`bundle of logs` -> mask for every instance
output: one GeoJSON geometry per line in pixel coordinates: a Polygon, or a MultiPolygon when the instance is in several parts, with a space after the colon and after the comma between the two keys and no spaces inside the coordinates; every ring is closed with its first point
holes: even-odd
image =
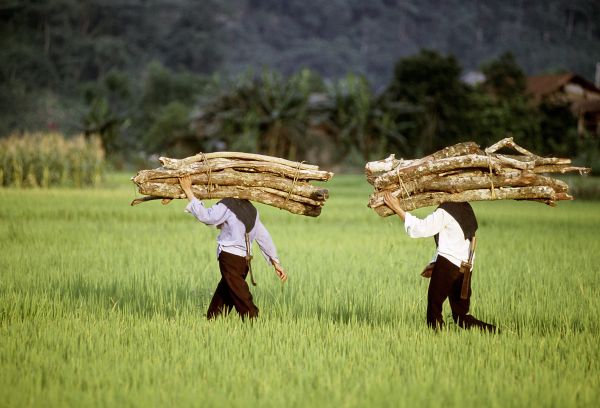
{"type": "Polygon", "coordinates": [[[368,182],[375,187],[367,205],[381,216],[388,216],[394,213],[384,203],[383,196],[386,191],[391,191],[393,195],[399,198],[402,208],[407,211],[423,207],[439,205],[444,202],[482,201],[489,200],[527,200],[540,202],[554,206],[556,201],[574,199],[568,192],[568,185],[562,181],[543,174],[550,173],[578,172],[582,174],[591,172],[589,168],[572,166],[569,159],[538,156],[516,144],[512,138],[506,138],[482,151],[476,143],[466,142],[447,147],[421,159],[411,160],[396,159],[393,155],[384,160],[367,163],[365,169],[368,182]],[[517,154],[500,154],[508,149],[517,154]]]}
{"type": "Polygon", "coordinates": [[[164,205],[174,199],[186,197],[179,184],[179,178],[187,175],[191,176],[194,195],[199,199],[237,198],[251,200],[286,210],[292,213],[315,217],[319,215],[323,206],[329,195],[327,189],[309,184],[310,180],[328,181],[334,173],[319,170],[318,166],[263,155],[233,152],[216,152],[197,155],[180,160],[162,157],[159,160],[163,166],[156,169],[139,171],[132,181],[138,186],[139,192],[146,196],[134,200],[130,205],[134,205],[147,201],[161,199],[164,205]]]}

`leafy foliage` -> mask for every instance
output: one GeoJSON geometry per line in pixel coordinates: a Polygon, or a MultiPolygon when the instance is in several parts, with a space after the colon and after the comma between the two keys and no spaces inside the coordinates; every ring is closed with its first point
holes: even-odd
{"type": "Polygon", "coordinates": [[[460,81],[461,68],[456,59],[452,56],[445,57],[434,51],[424,50],[417,55],[402,59],[395,65],[394,76],[383,96],[384,100],[390,103],[404,101],[421,108],[408,114],[408,120],[414,123],[414,127],[408,132],[407,137],[411,144],[412,149],[418,156],[455,142],[465,137],[466,112],[468,111],[468,98],[469,92],[466,85],[460,81]]]}
{"type": "Polygon", "coordinates": [[[584,147],[576,139],[569,113],[554,106],[533,107],[524,92],[525,73],[568,68],[590,78],[600,37],[600,8],[597,2],[553,0],[539,4],[530,2],[388,1],[335,0],[328,2],[305,1],[235,0],[230,2],[178,0],[92,0],[84,3],[71,0],[42,0],[4,3],[0,10],[0,135],[29,130],[62,130],[67,133],[98,134],[110,160],[127,162],[134,152],[180,155],[223,148],[253,151],[301,159],[308,155],[326,163],[347,162],[350,157],[363,161],[390,151],[414,157],[466,138],[487,144],[509,135],[533,150],[579,155],[584,147]],[[487,81],[472,89],[460,80],[463,68],[475,69],[481,63],[487,81]],[[261,75],[244,74],[249,68],[266,67],[261,75]],[[189,126],[194,116],[201,125],[194,130],[189,126]]]}
{"type": "Polygon", "coordinates": [[[200,107],[196,125],[201,139],[207,144],[221,140],[229,149],[243,148],[276,156],[293,158],[304,155],[306,146],[304,137],[308,127],[308,99],[311,91],[318,90],[323,86],[319,78],[309,71],[304,70],[286,80],[282,75],[271,71],[264,71],[258,78],[251,75],[241,77],[212,98],[208,98],[200,107]]]}
{"type": "Polygon", "coordinates": [[[544,152],[544,140],[546,136],[540,128],[541,113],[531,102],[526,92],[526,76],[522,69],[516,62],[512,53],[505,53],[498,58],[487,62],[482,65],[481,70],[485,76],[485,80],[471,93],[470,119],[474,139],[485,145],[489,145],[504,137],[513,136],[516,141],[539,153],[544,152]]]}

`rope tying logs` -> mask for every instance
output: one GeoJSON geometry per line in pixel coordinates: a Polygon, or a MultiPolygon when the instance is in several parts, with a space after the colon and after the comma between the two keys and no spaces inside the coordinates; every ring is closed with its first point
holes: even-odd
{"type": "Polygon", "coordinates": [[[491,192],[491,199],[495,201],[496,197],[493,179],[493,175],[492,166],[491,162],[492,160],[488,152],[486,150],[485,153],[488,159],[489,171],[489,176],[491,192]]]}
{"type": "Polygon", "coordinates": [[[294,189],[294,188],[299,176],[300,167],[305,163],[303,160],[302,162],[298,162],[298,166],[296,167],[296,171],[289,190],[284,202],[284,206],[288,201],[294,189]]]}
{"type": "Polygon", "coordinates": [[[201,152],[200,154],[201,156],[201,161],[206,168],[205,173],[206,171],[207,177],[207,187],[208,199],[212,198],[211,190],[212,192],[212,185],[211,180],[212,168],[208,162],[205,154],[201,152]]]}
{"type": "Polygon", "coordinates": [[[399,185],[403,188],[402,189],[405,193],[407,198],[413,207],[412,210],[416,209],[414,202],[412,200],[411,196],[402,179],[400,175],[399,167],[396,172],[398,180],[399,185]]]}

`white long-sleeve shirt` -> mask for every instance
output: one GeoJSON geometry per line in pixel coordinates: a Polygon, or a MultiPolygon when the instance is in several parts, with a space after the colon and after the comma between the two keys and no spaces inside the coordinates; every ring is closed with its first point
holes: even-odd
{"type": "MultiPolygon", "coordinates": [[[[196,217],[200,222],[210,226],[221,226],[221,231],[217,239],[217,258],[222,251],[241,256],[246,256],[245,226],[229,208],[222,203],[218,203],[210,208],[206,208],[200,200],[195,198],[187,204],[185,211],[190,213],[196,217]]],[[[279,262],[275,246],[270,235],[260,220],[257,212],[257,218],[254,226],[249,235],[251,244],[255,239],[267,262],[271,263],[272,261],[279,262]]]]}
{"type": "Polygon", "coordinates": [[[411,238],[431,237],[439,233],[438,247],[432,261],[436,261],[438,254],[444,257],[454,264],[460,267],[462,261],[467,262],[469,253],[470,241],[464,238],[464,234],[458,222],[445,210],[438,208],[431,214],[424,219],[420,219],[407,212],[404,223],[406,232],[411,238]]]}

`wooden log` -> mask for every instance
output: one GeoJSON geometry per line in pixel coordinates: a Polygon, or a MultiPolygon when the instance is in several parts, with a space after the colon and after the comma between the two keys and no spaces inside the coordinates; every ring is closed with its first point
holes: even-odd
{"type": "Polygon", "coordinates": [[[479,145],[473,142],[463,142],[442,149],[434,153],[424,157],[423,159],[427,161],[432,160],[437,160],[447,158],[473,154],[482,155],[483,153],[479,145]]]}
{"type": "Polygon", "coordinates": [[[429,174],[446,172],[451,170],[464,169],[491,169],[496,172],[500,170],[502,165],[497,159],[491,156],[479,155],[473,154],[425,162],[419,165],[413,165],[403,168],[399,167],[376,178],[374,182],[375,188],[379,190],[385,189],[394,184],[401,184],[400,181],[404,182],[416,179],[424,175],[429,174]]]}
{"type": "Polygon", "coordinates": [[[532,162],[537,166],[553,164],[559,164],[566,165],[571,164],[571,160],[567,158],[545,157],[541,157],[537,156],[533,157],[518,155],[502,155],[515,160],[521,161],[532,162]]]}
{"type": "Polygon", "coordinates": [[[516,144],[512,138],[506,138],[485,149],[485,155],[480,150],[472,153],[446,157],[435,157],[430,161],[431,155],[423,158],[409,161],[399,161],[389,160],[366,169],[367,179],[376,189],[370,197],[368,205],[381,215],[386,216],[393,212],[384,204],[383,197],[385,191],[391,191],[393,195],[401,199],[401,205],[408,210],[439,204],[446,201],[471,201],[512,199],[537,201],[552,205],[557,201],[574,199],[568,192],[568,185],[562,181],[543,175],[545,173],[555,173],[578,172],[582,174],[590,173],[591,169],[583,167],[572,166],[570,159],[538,156],[516,144]],[[521,154],[511,154],[497,153],[504,148],[512,148],[521,154]],[[392,169],[376,176],[370,171],[374,169],[386,170],[392,169]]]}
{"type": "MultiPolygon", "coordinates": [[[[139,185],[138,188],[140,193],[145,195],[176,198],[185,198],[185,195],[179,184],[171,184],[147,182],[139,185]]],[[[308,198],[273,189],[262,187],[253,187],[253,189],[282,197],[286,199],[315,206],[321,206],[325,203],[322,201],[318,201],[308,198]]],[[[204,195],[210,196],[210,194],[217,191],[232,192],[234,193],[240,189],[247,189],[243,186],[220,186],[212,185],[192,185],[193,191],[199,191],[204,195]]]]}
{"type": "MultiPolygon", "coordinates": [[[[374,191],[373,195],[379,195],[384,191],[388,191],[401,190],[401,193],[409,195],[420,192],[427,191],[443,191],[456,192],[467,189],[460,186],[470,180],[477,180],[483,184],[480,185],[490,186],[490,178],[489,174],[480,170],[468,171],[462,172],[454,169],[453,171],[435,174],[426,174],[416,179],[400,183],[395,182],[387,186],[384,190],[378,191],[374,191]]],[[[508,179],[515,179],[519,177],[521,173],[514,174],[506,172],[492,177],[492,181],[508,179]]]]}
{"type": "MultiPolygon", "coordinates": [[[[568,186],[565,182],[548,177],[529,172],[529,173],[516,172],[493,175],[481,172],[471,172],[449,176],[428,175],[406,183],[402,186],[394,186],[395,190],[391,194],[402,199],[423,192],[437,192],[458,193],[470,190],[487,189],[505,187],[550,186],[557,193],[566,193],[568,190],[568,186]]],[[[373,208],[384,205],[383,196],[385,192],[381,191],[372,193],[369,200],[369,206],[373,208]]]]}
{"type": "MultiPolygon", "coordinates": [[[[483,154],[479,146],[473,142],[462,142],[442,149],[420,159],[411,160],[395,159],[395,155],[391,155],[387,158],[383,160],[368,162],[365,167],[365,171],[368,180],[371,176],[377,173],[387,172],[399,167],[417,166],[427,162],[453,157],[474,154],[483,154]]],[[[370,178],[373,180],[376,178],[370,178]]]]}
{"type": "MultiPolygon", "coordinates": [[[[304,181],[294,181],[290,179],[263,173],[252,173],[242,172],[231,169],[226,169],[218,172],[204,173],[192,175],[192,184],[205,185],[209,184],[223,186],[265,187],[291,193],[297,195],[319,201],[327,200],[329,197],[328,189],[314,186],[304,181]]],[[[179,184],[179,178],[172,177],[158,180],[163,183],[172,184],[179,184]]],[[[137,182],[135,176],[133,182],[137,182]]]]}
{"type": "Polygon", "coordinates": [[[285,165],[274,163],[255,161],[247,161],[223,159],[214,159],[204,162],[196,162],[174,169],[168,169],[163,167],[151,170],[140,170],[133,179],[136,184],[168,178],[175,178],[190,175],[206,173],[212,174],[225,169],[234,169],[245,172],[266,173],[301,181],[312,180],[328,181],[334,174],[326,171],[302,169],[295,169],[285,165]]]}
{"type": "Polygon", "coordinates": [[[413,160],[396,159],[394,154],[392,154],[385,159],[371,162],[367,162],[365,166],[365,174],[370,175],[377,173],[381,173],[390,171],[400,165],[407,165],[407,162],[412,162],[413,160]]]}
{"type": "MultiPolygon", "coordinates": [[[[139,185],[138,188],[140,193],[142,194],[165,197],[180,197],[183,192],[179,184],[161,183],[146,182],[139,185]]],[[[310,198],[294,194],[288,191],[281,191],[276,189],[265,187],[252,187],[252,188],[282,197],[288,200],[291,200],[314,206],[320,206],[324,205],[324,201],[314,200],[310,198]]],[[[248,187],[235,185],[223,186],[212,184],[210,185],[206,184],[204,185],[192,185],[204,191],[209,192],[225,189],[224,191],[234,191],[230,189],[233,189],[240,187],[248,187]]]]}
{"type": "Polygon", "coordinates": [[[501,164],[510,168],[514,168],[524,170],[532,170],[535,166],[535,161],[528,161],[518,160],[511,157],[499,154],[489,154],[498,160],[501,164]]]}
{"type": "MultiPolygon", "coordinates": [[[[529,200],[554,202],[559,198],[551,187],[545,186],[533,186],[529,187],[502,187],[494,190],[494,194],[490,189],[471,190],[458,193],[429,192],[416,195],[399,201],[401,206],[405,211],[411,211],[419,208],[438,205],[444,202],[461,202],[480,201],[503,200],[511,199],[518,200],[529,200]]],[[[380,216],[385,217],[395,213],[385,205],[373,208],[380,216]]]]}
{"type": "Polygon", "coordinates": [[[573,166],[561,164],[550,164],[548,165],[543,165],[534,167],[533,172],[538,173],[561,173],[563,174],[569,172],[579,172],[580,175],[587,174],[591,172],[591,168],[573,166]]]}
{"type": "Polygon", "coordinates": [[[567,158],[543,157],[537,155],[525,149],[514,142],[512,137],[501,140],[495,144],[485,149],[486,154],[492,154],[505,147],[513,148],[522,155],[497,155],[513,160],[525,162],[532,162],[535,166],[556,165],[567,165],[571,164],[571,160],[567,158]]]}
{"type": "MultiPolygon", "coordinates": [[[[192,185],[193,194],[199,199],[206,199],[239,198],[255,201],[289,211],[291,213],[316,217],[320,214],[322,202],[320,205],[312,205],[292,200],[293,195],[288,198],[260,188],[252,188],[237,186],[225,186],[219,187],[213,190],[209,190],[208,186],[192,185]]],[[[186,198],[185,193],[181,190],[180,185],[160,183],[152,183],[148,182],[140,185],[140,193],[149,196],[164,198],[176,198],[181,199],[186,198]]],[[[303,197],[301,197],[306,200],[310,200],[303,197]]]]}
{"type": "Polygon", "coordinates": [[[219,158],[248,160],[253,161],[261,161],[283,165],[296,169],[296,168],[304,170],[318,170],[319,166],[307,164],[303,162],[296,162],[276,157],[251,153],[235,152],[215,152],[211,153],[200,153],[194,156],[182,159],[175,159],[164,157],[160,157],[159,160],[163,166],[168,169],[177,169],[196,162],[202,162],[207,160],[219,158]]]}
{"type": "Polygon", "coordinates": [[[152,196],[143,196],[145,197],[140,197],[133,200],[130,204],[132,206],[133,206],[146,202],[155,200],[164,199],[164,197],[152,196]]]}
{"type": "MultiPolygon", "coordinates": [[[[266,192],[270,194],[277,195],[287,200],[290,200],[313,206],[323,206],[325,201],[319,201],[287,192],[275,189],[263,187],[257,187],[258,190],[266,192]]],[[[220,186],[216,188],[221,188],[220,186]]]]}
{"type": "Polygon", "coordinates": [[[142,197],[134,199],[129,205],[134,206],[140,204],[144,202],[156,200],[161,200],[161,205],[166,205],[170,203],[173,199],[172,198],[164,197],[148,196],[144,196],[146,197],[142,197]]]}
{"type": "Polygon", "coordinates": [[[525,156],[534,157],[539,157],[515,143],[512,137],[508,137],[501,140],[491,146],[490,146],[485,149],[485,153],[489,154],[494,153],[501,149],[506,147],[514,149],[520,153],[525,156]]]}

